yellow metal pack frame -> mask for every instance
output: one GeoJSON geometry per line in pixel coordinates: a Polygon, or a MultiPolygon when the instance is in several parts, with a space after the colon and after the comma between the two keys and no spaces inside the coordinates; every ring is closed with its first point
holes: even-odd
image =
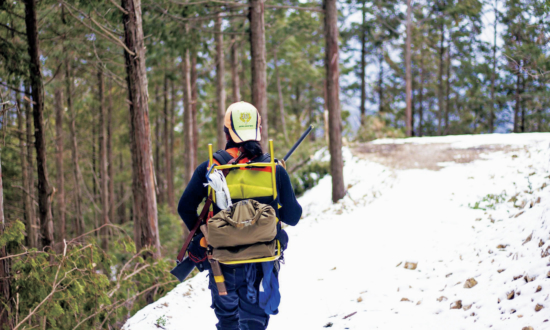
{"type": "MultiPolygon", "coordinates": [[[[269,148],[271,159],[269,163],[249,163],[251,164],[244,163],[232,165],[233,164],[220,165],[216,165],[213,162],[213,149],[212,144],[208,144],[209,160],[209,171],[214,165],[218,170],[229,169],[241,168],[254,167],[271,167],[272,181],[273,196],[273,200],[276,200],[277,196],[276,179],[276,167],[277,163],[275,162],[273,144],[273,140],[269,140],[269,148]]],[[[271,257],[268,257],[252,259],[235,261],[229,261],[223,262],[223,264],[230,265],[250,263],[256,263],[274,261],[280,258],[281,254],[281,248],[280,243],[277,239],[277,250],[275,255],[271,257]]],[[[209,195],[211,188],[209,185],[209,195]]]]}

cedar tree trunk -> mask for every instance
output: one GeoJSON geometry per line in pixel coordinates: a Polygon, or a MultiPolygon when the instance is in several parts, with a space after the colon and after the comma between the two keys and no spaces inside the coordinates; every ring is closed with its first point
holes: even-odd
{"type": "Polygon", "coordinates": [[[224,149],[226,143],[226,139],[224,131],[224,122],[226,106],[225,103],[226,99],[225,88],[225,66],[223,46],[222,21],[221,13],[218,13],[216,19],[215,25],[216,57],[216,74],[217,112],[217,145],[218,149],[224,149]]]}
{"type": "Polygon", "coordinates": [[[124,53],[125,57],[127,76],[128,94],[130,102],[130,128],[132,159],[132,168],[134,205],[133,209],[135,242],[138,251],[147,245],[154,249],[151,255],[155,259],[160,257],[160,244],[158,231],[157,204],[155,191],[154,172],[152,160],[151,134],[150,129],[147,87],[148,83],[146,74],[144,36],[142,31],[141,0],[122,0],[122,6],[126,12],[123,14],[124,36],[125,45],[134,55],[127,51],[124,53]]]}
{"type": "Polygon", "coordinates": [[[56,199],[57,203],[56,208],[56,217],[59,232],[57,234],[59,241],[63,241],[66,237],[66,223],[64,185],[64,172],[63,159],[64,147],[63,118],[63,96],[61,88],[56,88],[55,93],[55,104],[56,140],[56,182],[57,186],[56,199]]]}
{"type": "Polygon", "coordinates": [[[41,225],[42,247],[53,246],[54,240],[54,233],[51,206],[51,199],[52,189],[49,182],[47,168],[45,132],[44,121],[44,92],[42,82],[39,52],[38,23],[37,20],[36,0],[25,0],[25,19],[29,58],[29,71],[32,90],[33,109],[35,132],[35,148],[37,152],[38,192],[39,213],[41,225]]]}
{"type": "Polygon", "coordinates": [[[328,109],[329,117],[328,123],[329,129],[329,149],[331,156],[330,162],[332,181],[332,199],[334,203],[343,198],[346,192],[344,184],[342,151],[341,120],[339,93],[340,89],[339,84],[339,47],[338,42],[339,34],[337,22],[338,16],[336,5],[336,0],[324,0],[323,5],[325,12],[325,61],[327,88],[327,93],[326,104],[328,109]]]}
{"type": "Polygon", "coordinates": [[[268,124],[267,101],[267,84],[266,61],[265,29],[264,14],[264,0],[250,0],[250,6],[249,12],[250,28],[251,65],[252,65],[251,71],[252,77],[251,81],[252,103],[259,111],[261,118],[262,133],[261,134],[261,143],[264,150],[267,150],[268,140],[268,124]]]}

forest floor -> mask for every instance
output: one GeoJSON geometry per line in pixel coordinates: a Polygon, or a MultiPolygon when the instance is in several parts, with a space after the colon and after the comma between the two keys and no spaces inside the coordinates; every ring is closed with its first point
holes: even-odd
{"type": "MultiPolygon", "coordinates": [[[[550,134],[488,135],[379,140],[345,149],[345,177],[349,194],[334,206],[330,201],[331,186],[330,177],[323,178],[319,184],[299,199],[304,208],[303,218],[297,226],[287,228],[290,240],[280,275],[282,301],[279,315],[271,317],[269,329],[487,329],[521,329],[530,326],[537,330],[550,327],[550,158],[550,134]]],[[[206,274],[202,273],[178,286],[163,298],[136,313],[124,326],[124,330],[159,329],[215,329],[216,319],[212,309],[206,274]]],[[[326,152],[320,150],[315,157],[328,158],[326,152]]]]}

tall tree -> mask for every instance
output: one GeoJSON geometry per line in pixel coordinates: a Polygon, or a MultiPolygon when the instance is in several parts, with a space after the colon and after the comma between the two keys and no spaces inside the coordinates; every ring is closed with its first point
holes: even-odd
{"type": "Polygon", "coordinates": [[[102,248],[107,251],[108,243],[108,235],[109,231],[107,226],[109,223],[109,190],[108,181],[109,177],[108,175],[107,152],[107,128],[106,117],[107,117],[105,104],[103,70],[100,63],[97,74],[98,82],[99,124],[99,156],[100,178],[101,222],[102,227],[101,234],[102,248]]]}
{"type": "Polygon", "coordinates": [[[182,59],[183,92],[184,116],[184,144],[186,149],[186,153],[184,161],[184,182],[187,183],[191,179],[193,172],[193,159],[195,159],[193,144],[193,138],[194,140],[192,122],[192,110],[191,71],[191,66],[190,51],[189,47],[186,47],[182,59]]]}
{"type": "Polygon", "coordinates": [[[108,177],[109,181],[108,204],[109,215],[108,216],[110,222],[115,222],[115,195],[114,172],[113,145],[112,146],[113,136],[113,118],[112,114],[113,110],[113,93],[112,80],[109,80],[108,88],[109,92],[109,104],[107,110],[106,125],[107,133],[107,140],[106,144],[107,150],[108,177]]]}
{"type": "Polygon", "coordinates": [[[172,168],[172,151],[170,147],[170,131],[174,129],[171,124],[169,101],[168,79],[168,75],[165,66],[164,83],[164,112],[163,110],[164,130],[163,138],[164,146],[164,151],[166,188],[166,201],[171,212],[175,214],[176,213],[174,201],[175,198],[174,193],[173,177],[172,168]]]}
{"type": "Polygon", "coordinates": [[[361,36],[361,83],[360,116],[360,120],[362,126],[365,122],[366,110],[366,67],[367,45],[367,37],[366,4],[366,0],[362,0],[362,13],[361,36]]]}
{"type": "Polygon", "coordinates": [[[75,209],[74,214],[74,224],[75,236],[79,236],[83,234],[85,228],[84,221],[82,214],[82,196],[80,182],[81,184],[81,171],[80,171],[78,147],[76,124],[76,113],[73,104],[73,87],[74,85],[72,73],[72,67],[70,59],[68,57],[65,61],[65,71],[66,75],[65,79],[67,99],[67,110],[70,120],[69,128],[71,141],[71,155],[73,166],[74,192],[74,205],[75,209]]]}
{"type": "Polygon", "coordinates": [[[405,60],[406,76],[406,109],[405,113],[406,127],[406,135],[410,137],[412,134],[412,85],[411,62],[411,54],[412,32],[412,9],[411,0],[407,0],[407,7],[406,30],[405,60]]]}
{"type": "MultiPolygon", "coordinates": [[[[0,293],[5,301],[11,302],[10,270],[9,258],[6,258],[7,254],[7,250],[5,246],[0,246],[0,293]]],[[[0,149],[0,237],[4,234],[5,227],[4,204],[4,199],[2,175],[1,148],[0,149]]],[[[10,305],[4,305],[0,307],[0,324],[5,325],[9,328],[13,327],[11,316],[10,305]]],[[[3,113],[5,119],[6,114],[3,113]]]]}
{"type": "Polygon", "coordinates": [[[41,66],[39,54],[39,45],[36,0],[25,0],[25,15],[26,31],[28,46],[28,51],[30,59],[29,64],[29,71],[32,90],[33,109],[35,133],[35,147],[37,154],[38,190],[39,211],[41,224],[42,245],[45,247],[53,245],[54,241],[54,235],[53,222],[51,208],[51,199],[52,189],[49,182],[47,168],[45,132],[44,123],[44,93],[41,72],[41,66]]]}
{"type": "Polygon", "coordinates": [[[281,120],[282,130],[285,142],[288,146],[288,138],[286,125],[285,120],[284,102],[283,97],[281,82],[279,71],[277,52],[277,48],[274,48],[273,54],[275,73],[276,82],[277,86],[278,104],[279,110],[279,115],[281,120]]]}
{"type": "Polygon", "coordinates": [[[66,225],[64,179],[64,168],[63,164],[64,144],[63,121],[63,97],[61,88],[57,87],[55,90],[55,108],[56,130],[56,182],[57,186],[56,199],[56,216],[59,240],[62,241],[66,238],[66,225]]]}
{"type": "MultiPolygon", "coordinates": [[[[25,96],[23,105],[24,104],[26,124],[27,170],[28,184],[25,188],[27,189],[30,207],[28,213],[26,226],[27,238],[27,245],[31,248],[38,248],[38,234],[36,228],[37,223],[35,203],[35,191],[33,163],[34,163],[33,147],[34,143],[33,138],[33,125],[32,121],[33,115],[30,99],[25,96]]],[[[25,95],[30,95],[30,91],[29,84],[25,84],[25,95]]]]}
{"type": "Polygon", "coordinates": [[[231,66],[232,88],[232,98],[233,102],[238,102],[241,98],[240,92],[239,71],[239,45],[235,35],[232,35],[231,44],[231,66]]]}
{"type": "Polygon", "coordinates": [[[258,110],[262,119],[262,136],[261,143],[264,149],[267,150],[268,138],[268,130],[267,87],[266,58],[265,33],[264,10],[264,0],[250,0],[249,16],[250,26],[251,69],[252,78],[251,82],[252,103],[258,110]]]}
{"type": "Polygon", "coordinates": [[[146,246],[154,248],[151,254],[155,259],[160,257],[160,245],[158,228],[157,207],[152,156],[151,136],[149,118],[146,69],[145,62],[146,58],[142,22],[141,0],[122,0],[122,7],[125,11],[123,15],[124,37],[124,44],[129,49],[124,52],[126,65],[130,118],[130,127],[132,158],[132,168],[134,205],[133,209],[135,242],[138,250],[146,246]]]}
{"type": "Polygon", "coordinates": [[[329,149],[331,157],[330,164],[332,180],[332,201],[336,202],[344,197],[346,190],[344,185],[343,168],[341,128],[342,124],[339,94],[340,89],[339,82],[339,45],[338,16],[338,12],[336,6],[336,0],[323,0],[323,8],[325,12],[324,24],[325,34],[325,61],[327,88],[327,97],[325,101],[329,114],[328,126],[329,130],[329,149]]]}
{"type": "Polygon", "coordinates": [[[226,106],[225,105],[226,98],[225,89],[225,69],[224,50],[222,28],[222,18],[219,12],[216,17],[215,27],[216,55],[216,85],[217,107],[217,143],[218,149],[224,149],[226,142],[225,134],[223,130],[226,106]]]}

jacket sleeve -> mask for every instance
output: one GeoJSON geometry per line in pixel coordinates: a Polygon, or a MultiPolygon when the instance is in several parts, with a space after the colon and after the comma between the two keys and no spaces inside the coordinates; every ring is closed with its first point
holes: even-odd
{"type": "Polygon", "coordinates": [[[198,216],[197,210],[199,205],[208,194],[208,188],[203,185],[206,183],[206,176],[208,160],[197,167],[191,179],[181,197],[178,204],[178,213],[190,231],[192,229],[198,216]]]}
{"type": "Polygon", "coordinates": [[[296,198],[291,184],[289,175],[283,167],[277,165],[276,173],[277,179],[278,199],[281,206],[279,210],[279,216],[281,221],[289,225],[294,226],[298,223],[301,217],[302,213],[302,208],[299,204],[296,198]]]}

